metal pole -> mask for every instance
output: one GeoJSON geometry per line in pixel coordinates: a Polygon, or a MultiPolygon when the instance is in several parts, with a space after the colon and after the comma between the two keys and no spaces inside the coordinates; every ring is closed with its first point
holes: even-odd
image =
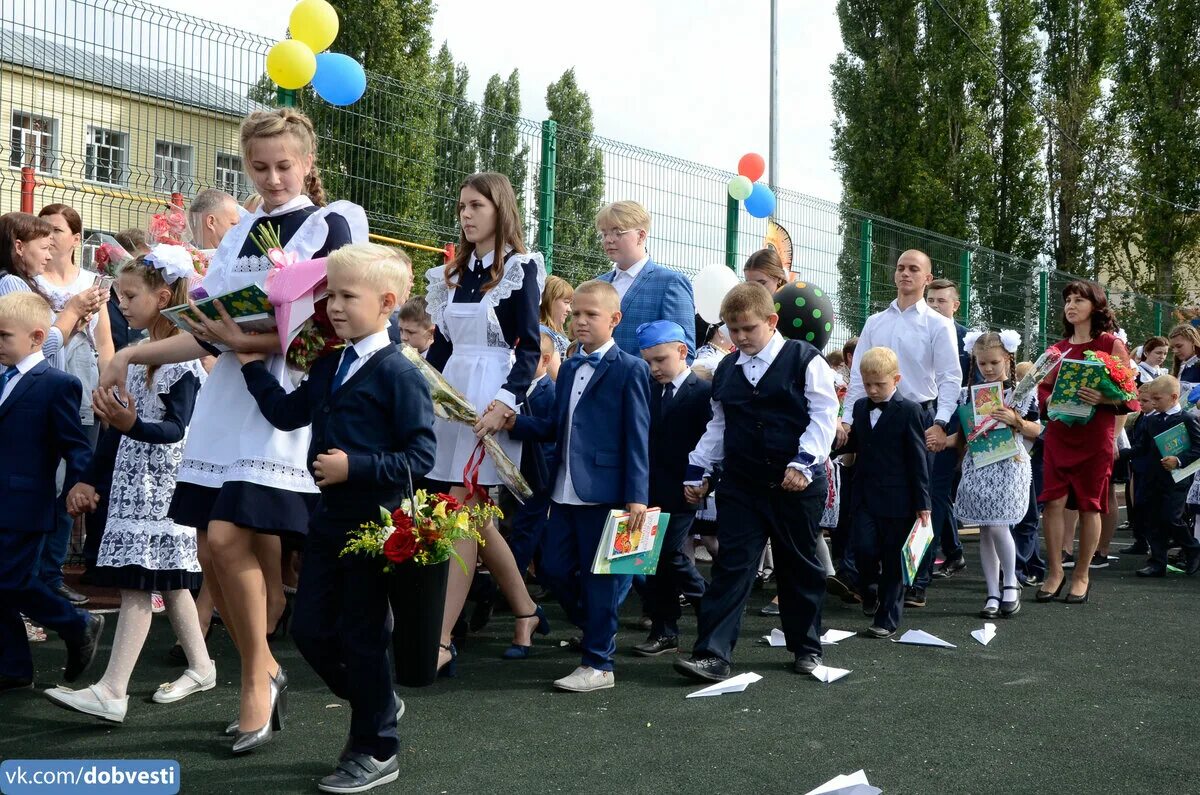
{"type": "Polygon", "coordinates": [[[961,252],[960,263],[960,321],[965,325],[970,325],[970,310],[972,286],[971,282],[972,274],[972,251],[965,250],[961,252]]]}
{"type": "Polygon", "coordinates": [[[281,107],[296,107],[296,91],[279,87],[277,90],[277,104],[281,107]]]}
{"type": "Polygon", "coordinates": [[[36,184],[35,172],[34,168],[25,165],[21,170],[20,207],[21,212],[31,214],[34,212],[34,199],[36,184]]]}
{"type": "Polygon", "coordinates": [[[769,79],[769,139],[768,184],[774,190],[778,184],[778,163],[779,159],[778,150],[778,0],[770,0],[770,56],[769,79]]]}
{"type": "Polygon", "coordinates": [[[725,263],[731,270],[737,271],[739,212],[739,202],[731,197],[727,197],[727,212],[725,254],[725,263]]]}
{"type": "MultiPolygon", "coordinates": [[[[862,219],[860,226],[860,272],[859,277],[860,313],[864,325],[871,312],[871,286],[872,264],[873,234],[873,225],[871,219],[862,219]]],[[[861,332],[862,325],[858,328],[861,332]]]]}
{"type": "Polygon", "coordinates": [[[1044,264],[1039,271],[1039,331],[1040,343],[1039,348],[1042,352],[1047,348],[1048,340],[1048,308],[1049,286],[1049,269],[1044,264]]]}
{"type": "Polygon", "coordinates": [[[553,273],[555,209],[556,193],[555,187],[556,177],[557,139],[556,124],[555,120],[544,120],[542,124],[540,178],[539,176],[540,207],[538,233],[538,248],[543,255],[547,273],[553,273]]]}

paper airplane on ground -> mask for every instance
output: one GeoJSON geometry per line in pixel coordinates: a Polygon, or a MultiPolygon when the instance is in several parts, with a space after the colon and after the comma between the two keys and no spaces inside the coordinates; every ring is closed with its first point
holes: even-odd
{"type": "Polygon", "coordinates": [[[819,665],[812,671],[812,675],[820,681],[824,683],[831,683],[843,678],[852,672],[848,669],[844,669],[819,665]]]}
{"type": "Polygon", "coordinates": [[[852,631],[829,629],[819,638],[822,645],[835,645],[841,641],[856,635],[856,633],[852,631]]]}
{"type": "Polygon", "coordinates": [[[860,770],[852,774],[846,775],[840,775],[805,794],[806,795],[880,795],[883,790],[869,785],[864,771],[860,770]]]}
{"type": "Polygon", "coordinates": [[[762,636],[762,640],[770,646],[773,647],[782,647],[786,646],[786,639],[785,635],[781,629],[775,628],[777,629],[772,629],[769,635],[762,636]]]}
{"type": "Polygon", "coordinates": [[[987,646],[996,634],[996,625],[990,622],[985,624],[982,629],[973,630],[970,635],[980,643],[987,646]]]}
{"type": "Polygon", "coordinates": [[[904,644],[930,646],[946,648],[957,648],[956,645],[947,642],[933,635],[922,630],[914,629],[909,629],[898,639],[893,638],[891,642],[896,642],[904,644]]]}
{"type": "Polygon", "coordinates": [[[744,691],[749,685],[763,679],[760,675],[749,671],[726,680],[687,694],[686,698],[713,696],[744,691]]]}

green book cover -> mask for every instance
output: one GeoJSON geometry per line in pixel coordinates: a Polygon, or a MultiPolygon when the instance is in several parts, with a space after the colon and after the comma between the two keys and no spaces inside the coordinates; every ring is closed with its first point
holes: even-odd
{"type": "MultiPolygon", "coordinates": [[[[262,287],[254,283],[246,287],[225,294],[204,299],[196,302],[196,307],[202,314],[215,321],[220,321],[220,314],[214,303],[219,300],[229,315],[245,332],[273,332],[276,328],[274,309],[262,287]]],[[[164,309],[162,313],[168,320],[181,329],[190,333],[192,329],[183,317],[192,315],[193,311],[188,303],[164,309]]]]}
{"type": "Polygon", "coordinates": [[[644,524],[642,533],[631,532],[628,527],[628,513],[615,510],[610,512],[597,547],[591,569],[593,574],[653,575],[657,568],[670,515],[652,507],[647,513],[647,520],[644,524]],[[649,536],[644,533],[646,529],[650,530],[649,536]],[[657,522],[652,524],[656,516],[657,522]]]}
{"type": "Polygon", "coordinates": [[[933,538],[932,524],[918,519],[914,524],[901,550],[903,583],[907,586],[912,585],[923,558],[933,538]]]}
{"type": "MultiPolygon", "coordinates": [[[[1177,457],[1188,452],[1191,446],[1188,430],[1185,423],[1181,422],[1154,437],[1155,443],[1163,459],[1169,456],[1177,457]]],[[[1191,476],[1200,470],[1200,459],[1187,466],[1171,471],[1172,479],[1177,483],[1191,476]]]]}
{"type": "MultiPolygon", "coordinates": [[[[973,440],[967,441],[967,450],[975,467],[979,468],[1015,457],[1022,452],[1023,447],[1010,426],[1002,424],[973,440]]],[[[973,407],[969,402],[959,406],[960,420],[962,432],[969,436],[969,429],[976,427],[973,407]]]]}
{"type": "Polygon", "coordinates": [[[1096,408],[1078,397],[1079,390],[1085,388],[1098,389],[1105,376],[1104,364],[1097,361],[1069,359],[1064,359],[1061,363],[1048,404],[1047,413],[1053,419],[1060,419],[1071,424],[1089,421],[1094,414],[1096,408]]]}

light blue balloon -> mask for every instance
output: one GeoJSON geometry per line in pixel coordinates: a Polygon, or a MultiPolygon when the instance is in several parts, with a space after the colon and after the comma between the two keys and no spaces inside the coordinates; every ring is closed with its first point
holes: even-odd
{"type": "Polygon", "coordinates": [[[317,68],[311,83],[317,95],[332,105],[343,106],[354,103],[362,97],[366,88],[366,76],[362,66],[350,56],[344,54],[327,52],[316,55],[317,68]]]}
{"type": "MultiPolygon", "coordinates": [[[[766,218],[773,214],[776,207],[776,198],[772,190],[766,185],[762,183],[755,183],[749,197],[745,199],[744,204],[748,213],[755,218],[766,218]]],[[[318,65],[318,75],[320,70],[318,65]]],[[[314,77],[314,86],[316,81],[314,77]]]]}

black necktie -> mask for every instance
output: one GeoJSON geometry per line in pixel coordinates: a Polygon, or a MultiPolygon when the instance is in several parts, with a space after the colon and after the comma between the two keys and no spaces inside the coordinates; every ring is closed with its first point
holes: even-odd
{"type": "Polygon", "coordinates": [[[661,402],[660,412],[662,416],[665,416],[667,411],[667,406],[673,395],[675,390],[675,387],[673,383],[669,383],[664,386],[661,402]]]}

